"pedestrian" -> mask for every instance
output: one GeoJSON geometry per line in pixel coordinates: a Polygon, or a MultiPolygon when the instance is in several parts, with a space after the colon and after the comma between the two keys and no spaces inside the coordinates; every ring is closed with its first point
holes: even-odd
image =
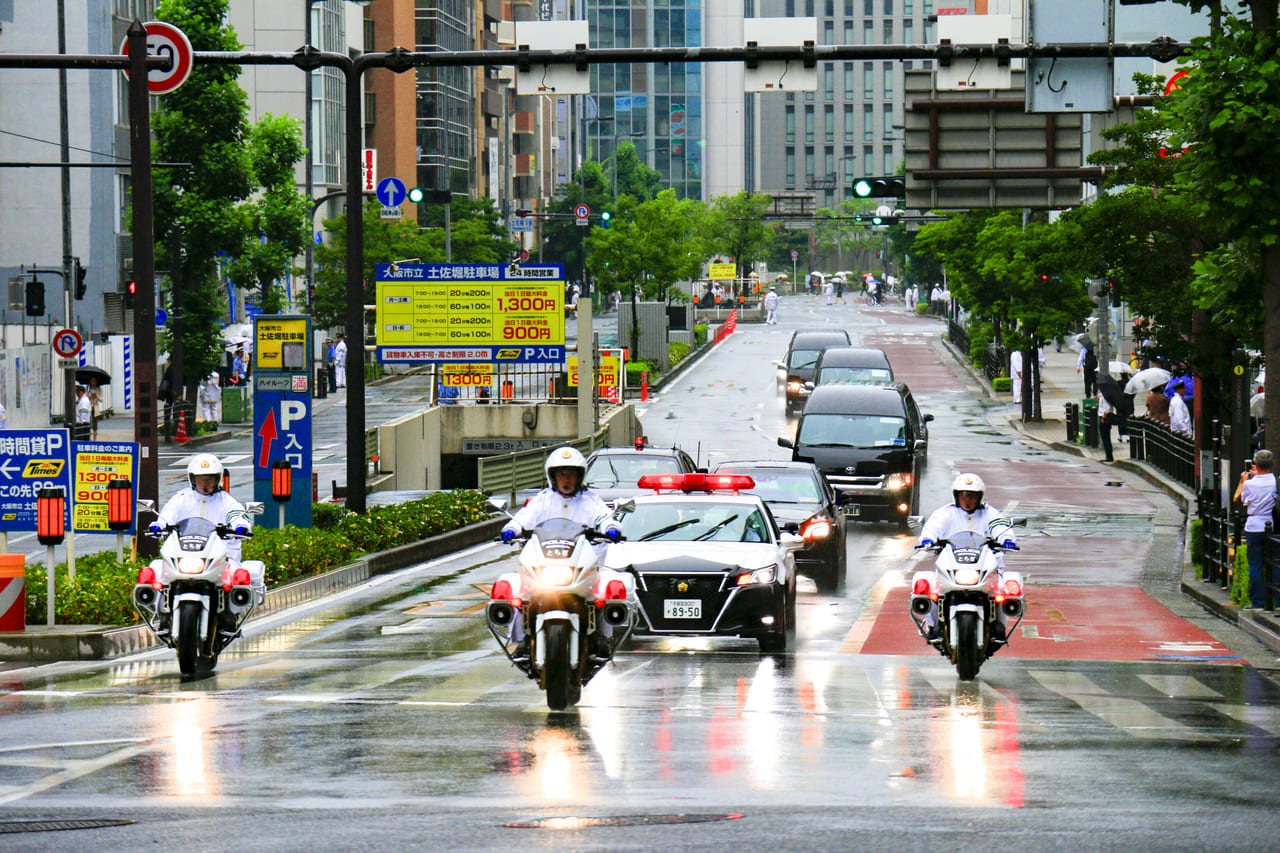
{"type": "Polygon", "coordinates": [[[846,302],[843,296],[846,284],[845,277],[842,275],[835,278],[835,292],[837,300],[842,303],[846,302]]]}
{"type": "Polygon", "coordinates": [[[1084,383],[1084,397],[1092,397],[1096,392],[1096,379],[1098,363],[1096,355],[1090,346],[1082,345],[1077,364],[1077,373],[1083,373],[1084,383]]]}
{"type": "Polygon", "coordinates": [[[438,383],[437,394],[437,400],[440,405],[454,405],[458,403],[459,393],[458,387],[447,383],[447,375],[443,375],[438,383]]]}
{"type": "Polygon", "coordinates": [[[1170,421],[1170,399],[1164,396],[1160,388],[1156,387],[1149,390],[1146,399],[1146,414],[1149,419],[1168,425],[1170,421]]]}
{"type": "Polygon", "coordinates": [[[82,385],[76,385],[77,396],[75,408],[75,421],[77,425],[91,425],[92,418],[91,403],[87,393],[87,389],[82,385]]]}
{"type": "Polygon", "coordinates": [[[1271,519],[1276,497],[1276,479],[1273,471],[1273,453],[1264,449],[1255,453],[1249,470],[1243,472],[1233,500],[1242,502],[1246,513],[1245,530],[1246,553],[1249,572],[1249,604],[1243,609],[1250,610],[1262,609],[1267,601],[1263,576],[1266,530],[1271,519]]]}
{"type": "Polygon", "coordinates": [[[1012,397],[1014,404],[1020,404],[1022,399],[1022,383],[1023,365],[1022,352],[1018,349],[1014,349],[1010,354],[1010,373],[1012,397]]]}
{"type": "Polygon", "coordinates": [[[346,388],[346,371],[347,347],[343,334],[338,334],[334,352],[334,362],[335,382],[337,388],[346,388]]]}
{"type": "Polygon", "coordinates": [[[203,419],[216,427],[218,420],[218,408],[221,398],[220,377],[215,370],[205,381],[201,388],[200,397],[202,408],[203,419]]]}
{"type": "Polygon", "coordinates": [[[97,380],[90,380],[86,393],[90,403],[90,412],[91,434],[92,440],[98,440],[98,407],[101,395],[98,387],[97,380]]]}
{"type": "Polygon", "coordinates": [[[828,278],[823,284],[823,289],[826,299],[826,305],[831,306],[834,302],[834,283],[832,278],[828,278]]]}
{"type": "Polygon", "coordinates": [[[1097,394],[1098,410],[1098,426],[1099,436],[1104,455],[1104,462],[1114,462],[1113,449],[1111,437],[1111,428],[1115,420],[1115,409],[1105,395],[1100,390],[1097,394]]]}
{"type": "Polygon", "coordinates": [[[766,324],[777,324],[776,311],[779,301],[779,297],[776,291],[776,286],[771,285],[768,292],[764,298],[763,303],[766,313],[766,324]]]}
{"type": "Polygon", "coordinates": [[[336,391],[336,384],[334,363],[336,354],[336,344],[335,340],[331,339],[328,345],[325,361],[325,372],[327,383],[327,390],[331,393],[336,391]]]}
{"type": "Polygon", "coordinates": [[[1188,436],[1192,436],[1192,425],[1189,410],[1184,399],[1185,383],[1179,379],[1174,386],[1174,394],[1169,401],[1170,428],[1175,432],[1188,436]]]}
{"type": "Polygon", "coordinates": [[[1166,385],[1164,393],[1166,397],[1173,398],[1175,383],[1182,382],[1184,386],[1184,400],[1189,408],[1193,405],[1194,393],[1194,377],[1188,370],[1185,364],[1179,363],[1175,368],[1171,377],[1166,385]]]}
{"type": "Polygon", "coordinates": [[[239,386],[244,383],[245,378],[245,363],[243,347],[239,347],[236,351],[232,365],[230,384],[239,386]]]}

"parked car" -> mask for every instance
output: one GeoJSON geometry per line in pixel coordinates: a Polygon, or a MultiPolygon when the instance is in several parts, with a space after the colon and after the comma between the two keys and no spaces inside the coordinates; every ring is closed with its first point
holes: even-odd
{"type": "Polygon", "coordinates": [[[615,515],[622,527],[623,540],[610,546],[605,557],[606,567],[635,575],[639,612],[636,635],[729,636],[755,638],[764,653],[785,652],[795,628],[795,554],[804,544],[799,536],[781,530],[761,497],[747,492],[754,484],[751,477],[697,473],[649,475],[640,481],[647,493],[620,501],[615,515]]]}
{"type": "Polygon", "coordinates": [[[797,533],[804,539],[804,547],[795,554],[797,572],[812,579],[821,592],[835,592],[844,582],[847,564],[846,521],[833,488],[814,463],[787,461],[766,460],[722,462],[711,473],[749,475],[756,485],[749,490],[763,498],[782,530],[797,533]]]}
{"type": "Polygon", "coordinates": [[[893,370],[888,358],[882,349],[871,347],[828,347],[820,353],[814,371],[814,378],[808,389],[824,384],[887,383],[894,381],[893,370]]]}
{"type": "Polygon", "coordinates": [[[677,447],[663,448],[651,447],[639,439],[635,446],[599,448],[587,458],[586,484],[611,506],[619,499],[648,492],[637,485],[640,478],[649,474],[672,473],[691,473],[697,471],[697,465],[689,454],[677,447]]]}
{"type": "Polygon", "coordinates": [[[812,381],[818,357],[823,349],[830,346],[850,346],[850,339],[847,331],[839,329],[812,329],[794,331],[784,361],[778,364],[785,372],[784,389],[786,414],[802,408],[809,392],[804,383],[812,381]]]}
{"type": "Polygon", "coordinates": [[[778,445],[792,449],[793,460],[815,463],[839,495],[846,516],[859,520],[889,520],[906,529],[908,517],[918,513],[919,497],[918,480],[927,458],[929,414],[921,414],[907,386],[897,383],[886,385],[821,385],[813,391],[798,422],[795,439],[779,438],[778,445]]]}

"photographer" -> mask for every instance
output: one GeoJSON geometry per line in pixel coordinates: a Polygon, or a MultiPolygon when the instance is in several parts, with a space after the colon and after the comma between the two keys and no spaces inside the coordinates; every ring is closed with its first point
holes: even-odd
{"type": "Polygon", "coordinates": [[[1272,472],[1273,454],[1267,450],[1260,450],[1254,455],[1250,469],[1243,472],[1233,499],[1242,503],[1248,516],[1244,526],[1249,572],[1249,604],[1244,610],[1258,610],[1264,607],[1266,599],[1263,576],[1263,566],[1267,523],[1271,518],[1276,496],[1276,478],[1272,472]]]}

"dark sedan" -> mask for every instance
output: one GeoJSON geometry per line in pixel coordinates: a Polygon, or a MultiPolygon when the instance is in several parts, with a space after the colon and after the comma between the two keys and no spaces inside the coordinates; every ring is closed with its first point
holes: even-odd
{"type": "Polygon", "coordinates": [[[726,462],[716,465],[714,472],[720,474],[743,474],[751,476],[755,484],[751,491],[763,498],[781,528],[800,534],[804,540],[804,548],[795,553],[797,572],[811,578],[822,592],[836,592],[845,578],[847,562],[846,533],[847,522],[834,489],[813,463],[763,460],[726,462]]]}

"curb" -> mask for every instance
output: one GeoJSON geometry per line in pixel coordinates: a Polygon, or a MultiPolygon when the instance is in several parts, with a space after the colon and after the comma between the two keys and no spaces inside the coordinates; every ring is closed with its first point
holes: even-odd
{"type": "MultiPolygon", "coordinates": [[[[248,621],[347,589],[376,575],[385,574],[496,538],[506,518],[499,517],[479,522],[426,539],[367,555],[359,561],[268,591],[263,605],[256,609],[248,621]]],[[[30,665],[59,661],[87,661],[104,660],[161,647],[145,624],[124,627],[98,626],[56,626],[52,629],[42,627],[26,632],[0,633],[0,660],[30,665]]]]}

